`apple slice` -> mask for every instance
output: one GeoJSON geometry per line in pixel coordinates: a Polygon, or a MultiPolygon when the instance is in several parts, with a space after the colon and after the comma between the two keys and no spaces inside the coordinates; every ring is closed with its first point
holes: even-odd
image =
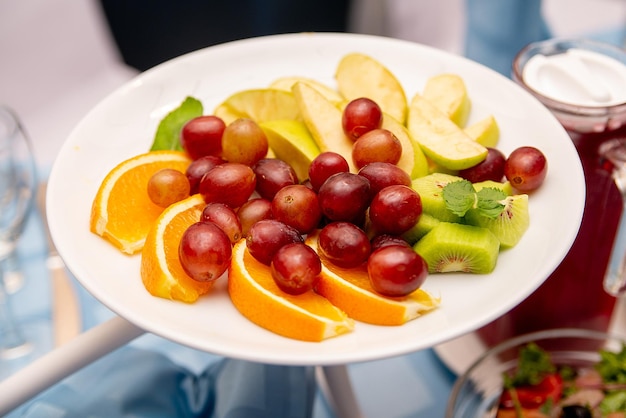
{"type": "Polygon", "coordinates": [[[320,152],[319,148],[311,135],[304,122],[292,120],[277,120],[273,121],[262,122],[260,126],[266,134],[270,147],[276,157],[289,163],[297,174],[299,180],[304,181],[309,177],[308,173],[311,162],[320,152]]]}
{"type": "Polygon", "coordinates": [[[285,77],[281,77],[270,84],[270,88],[283,90],[291,92],[294,84],[301,82],[306,84],[314,88],[335,105],[339,105],[345,101],[345,99],[339,92],[323,83],[320,82],[314,79],[304,77],[292,76],[287,76],[285,77]]]}
{"type": "Polygon", "coordinates": [[[357,171],[352,161],[352,155],[353,141],[344,134],[342,127],[342,111],[315,89],[307,84],[298,81],[294,86],[292,90],[304,122],[316,143],[319,148],[320,152],[333,151],[343,156],[349,164],[351,173],[357,171]]]}
{"type": "Polygon", "coordinates": [[[287,119],[296,120],[300,117],[297,104],[291,92],[277,89],[250,89],[237,92],[230,96],[226,100],[216,107],[214,114],[226,114],[231,116],[235,115],[252,119],[258,123],[270,120],[283,120],[287,119]]]}
{"type": "Polygon", "coordinates": [[[487,154],[487,149],[475,141],[430,102],[417,93],[410,103],[407,126],[414,139],[419,143],[427,157],[435,163],[448,169],[459,170],[473,166],[484,160],[487,154]]]}
{"type": "Polygon", "coordinates": [[[347,100],[351,100],[362,97],[366,97],[376,102],[384,112],[390,115],[396,120],[403,124],[405,123],[407,111],[407,101],[405,93],[401,84],[392,72],[372,57],[358,53],[352,53],[344,56],[340,61],[335,73],[339,91],[347,100]]]}
{"type": "Polygon", "coordinates": [[[214,109],[213,115],[214,115],[222,119],[226,125],[229,125],[236,120],[242,118],[248,117],[248,115],[238,111],[234,109],[226,103],[223,102],[214,109]]]}
{"type": "Polygon", "coordinates": [[[393,133],[398,139],[402,146],[402,153],[397,165],[410,175],[411,179],[424,176],[429,173],[428,162],[419,144],[414,141],[406,127],[400,123],[388,114],[383,114],[383,119],[382,128],[386,129],[393,133]]]}
{"type": "Polygon", "coordinates": [[[493,115],[489,115],[481,120],[472,124],[464,129],[465,133],[475,141],[486,147],[495,147],[499,140],[500,130],[495,118],[493,115]]]}
{"type": "Polygon", "coordinates": [[[455,74],[443,73],[429,78],[427,81],[423,91],[423,97],[431,102],[436,107],[444,113],[456,124],[462,128],[466,125],[469,115],[471,107],[471,102],[468,95],[465,83],[461,77],[455,74]]]}

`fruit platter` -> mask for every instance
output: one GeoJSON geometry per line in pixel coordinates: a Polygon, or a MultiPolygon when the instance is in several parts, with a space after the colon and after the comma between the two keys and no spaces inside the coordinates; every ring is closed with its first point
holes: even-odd
{"type": "MultiPolygon", "coordinates": [[[[155,67],[115,91],[84,117],[69,137],[53,166],[48,187],[48,214],[52,236],[69,269],[87,290],[115,313],[147,331],[207,352],[255,361],[284,364],[339,364],[377,359],[426,348],[469,332],[509,310],[536,289],[565,256],[578,231],[584,203],[584,179],[578,156],[565,131],[542,105],[505,77],[463,58],[410,42],[360,35],[307,33],[274,36],[238,41],[197,51],[155,67]],[[511,159],[520,148],[538,150],[549,164],[549,173],[534,186],[516,185],[520,193],[508,197],[507,212],[515,224],[506,226],[507,234],[477,233],[464,223],[482,224],[482,218],[460,207],[467,198],[467,188],[448,189],[448,196],[459,197],[454,214],[468,222],[441,222],[463,231],[464,240],[475,246],[465,252],[476,259],[453,271],[446,260],[436,273],[414,278],[409,295],[428,307],[417,319],[381,324],[367,320],[368,311],[347,322],[347,329],[315,342],[286,337],[270,328],[281,320],[281,311],[265,312],[251,290],[269,270],[270,261],[259,263],[269,246],[260,238],[256,249],[251,239],[238,239],[227,222],[220,230],[234,245],[218,249],[226,239],[214,242],[212,248],[229,256],[228,267],[194,277],[190,246],[194,246],[193,228],[187,229],[180,245],[181,262],[190,285],[164,288],[158,248],[169,245],[167,227],[188,211],[198,217],[209,196],[240,211],[255,188],[245,181],[228,187],[200,184],[200,194],[189,193],[189,184],[181,197],[165,204],[162,214],[131,214],[143,204],[136,193],[116,193],[116,200],[101,198],[110,192],[124,167],[162,163],[184,172],[197,148],[172,151],[159,142],[164,122],[186,105],[202,104],[193,116],[216,115],[227,125],[221,144],[236,129],[243,130],[240,114],[253,115],[260,121],[274,111],[292,122],[265,120],[260,124],[276,155],[283,154],[302,181],[310,174],[311,187],[300,186],[299,193],[325,199],[331,178],[314,186],[313,155],[305,165],[299,159],[306,157],[307,144],[295,140],[295,146],[280,142],[286,129],[301,129],[300,117],[314,137],[332,137],[326,122],[348,112],[354,101],[332,103],[337,87],[374,86],[382,68],[391,74],[406,105],[399,110],[380,99],[385,116],[377,127],[396,134],[392,144],[399,143],[394,161],[412,181],[402,188],[402,201],[428,200],[428,174],[451,178],[485,159],[487,143],[511,159]],[[467,99],[435,127],[429,122],[440,117],[417,93],[427,95],[431,80],[443,74],[456,74],[463,81],[467,99]],[[137,247],[128,248],[114,238],[103,239],[103,221],[118,208],[123,208],[120,220],[131,220],[126,230],[139,233],[146,221],[151,229],[137,247]],[[298,106],[270,105],[255,106],[256,97],[242,99],[240,92],[258,92],[271,86],[273,95],[294,95],[298,106]],[[452,123],[466,127],[462,138],[476,136],[476,141],[450,137],[447,148],[429,139],[440,130],[460,130],[452,123]],[[410,130],[433,131],[413,153],[410,130]],[[489,137],[489,127],[497,123],[497,141],[489,137]],[[254,319],[262,311],[266,325],[254,319]],[[447,154],[452,147],[462,156],[447,154]],[[321,106],[317,97],[325,92],[321,106]],[[373,61],[384,67],[369,67],[373,61]]],[[[280,170],[267,158],[268,144],[258,153],[248,141],[243,149],[220,149],[227,162],[210,170],[228,169],[239,177],[280,170]],[[258,154],[244,165],[233,162],[243,154],[258,154]]],[[[340,139],[317,146],[346,156],[347,171],[365,170],[377,140],[362,133],[348,152],[340,139]]],[[[353,274],[353,267],[340,264],[358,253],[356,249],[341,252],[336,266],[324,264],[321,275],[328,280],[316,290],[334,304],[342,303],[337,279],[353,274]]],[[[302,246],[333,257],[332,243],[350,232],[317,229],[322,214],[314,214],[314,225],[301,226],[302,246]]],[[[418,252],[429,262],[414,269],[424,270],[446,257],[440,253],[466,245],[442,240],[441,236],[411,242],[412,260],[418,252]]],[[[368,216],[374,229],[394,231],[399,222],[389,222],[389,205],[376,200],[390,185],[368,201],[368,216]]],[[[359,203],[352,195],[350,201],[333,198],[320,205],[329,224],[340,223],[329,214],[350,210],[359,203]]],[[[492,209],[493,195],[472,189],[471,195],[485,211],[492,209]]],[[[400,296],[390,283],[379,280],[371,286],[392,299],[400,296]]],[[[293,252],[270,264],[288,276],[291,257],[302,256],[293,252]]],[[[177,181],[158,177],[146,194],[155,204],[161,197],[158,183],[177,181]]],[[[394,154],[394,147],[385,145],[374,154],[394,154]]],[[[377,310],[372,302],[361,302],[360,311],[377,310]]],[[[323,298],[307,289],[313,305],[323,298]]],[[[378,254],[376,266],[383,266],[384,257],[378,254]]],[[[418,214],[406,222],[416,225],[418,214]]],[[[382,177],[394,177],[391,170],[382,177]]],[[[411,233],[405,225],[400,232],[411,233]]]]}

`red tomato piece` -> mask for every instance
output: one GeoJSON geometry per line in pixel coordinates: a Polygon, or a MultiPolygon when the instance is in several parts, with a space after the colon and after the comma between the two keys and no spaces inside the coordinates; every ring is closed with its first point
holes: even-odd
{"type": "MultiPolygon", "coordinates": [[[[549,398],[556,402],[561,398],[563,387],[563,382],[560,374],[549,374],[539,384],[532,386],[520,386],[515,388],[516,396],[520,406],[524,408],[537,408],[546,403],[549,398]]],[[[501,396],[500,403],[501,408],[515,408],[515,403],[509,390],[505,390],[501,396]]]]}

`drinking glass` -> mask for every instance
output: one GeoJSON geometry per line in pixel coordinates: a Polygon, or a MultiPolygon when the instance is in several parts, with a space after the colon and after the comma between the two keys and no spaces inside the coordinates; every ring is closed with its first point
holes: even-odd
{"type": "Polygon", "coordinates": [[[12,312],[11,303],[11,295],[7,290],[5,274],[9,263],[15,254],[17,244],[34,203],[36,183],[36,166],[30,142],[22,126],[12,110],[4,106],[0,106],[0,365],[6,361],[24,356],[34,350],[31,342],[25,338],[21,329],[12,312]]]}

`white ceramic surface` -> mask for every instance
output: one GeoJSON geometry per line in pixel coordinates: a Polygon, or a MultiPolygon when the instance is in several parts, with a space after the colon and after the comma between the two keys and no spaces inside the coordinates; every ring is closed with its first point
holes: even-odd
{"type": "Polygon", "coordinates": [[[574,239],[581,219],[584,201],[584,178],[576,152],[563,128],[542,105],[507,78],[458,56],[409,42],[361,35],[304,33],[252,39],[216,46],[177,58],[140,75],[108,96],[79,123],[65,143],[52,169],[48,189],[48,214],[53,237],[68,267],[86,289],[116,313],[148,331],[192,347],[227,356],[274,364],[338,364],[383,358],[430,347],[473,330],[507,311],[533,291],[561,261],[574,239]],[[348,52],[367,53],[384,63],[402,82],[408,98],[422,89],[428,77],[444,72],[456,72],[465,80],[472,102],[470,123],[491,114],[495,115],[501,130],[500,149],[507,154],[519,145],[533,145],[542,149],[550,163],[547,181],[530,199],[531,226],[517,247],[501,254],[495,271],[488,275],[450,274],[430,277],[423,288],[442,298],[441,307],[434,312],[401,327],[382,327],[357,323],[354,333],[318,343],[307,343],[280,337],[253,324],[239,314],[229,301],[223,277],[213,292],[192,306],[150,296],[141,283],[139,272],[140,258],[124,256],[107,242],[91,233],[88,226],[91,203],[101,181],[113,166],[125,159],[148,150],[159,120],[188,95],[201,99],[207,114],[230,94],[243,89],[263,87],[282,75],[303,75],[334,85],[333,75],[340,58],[348,52]]]}

